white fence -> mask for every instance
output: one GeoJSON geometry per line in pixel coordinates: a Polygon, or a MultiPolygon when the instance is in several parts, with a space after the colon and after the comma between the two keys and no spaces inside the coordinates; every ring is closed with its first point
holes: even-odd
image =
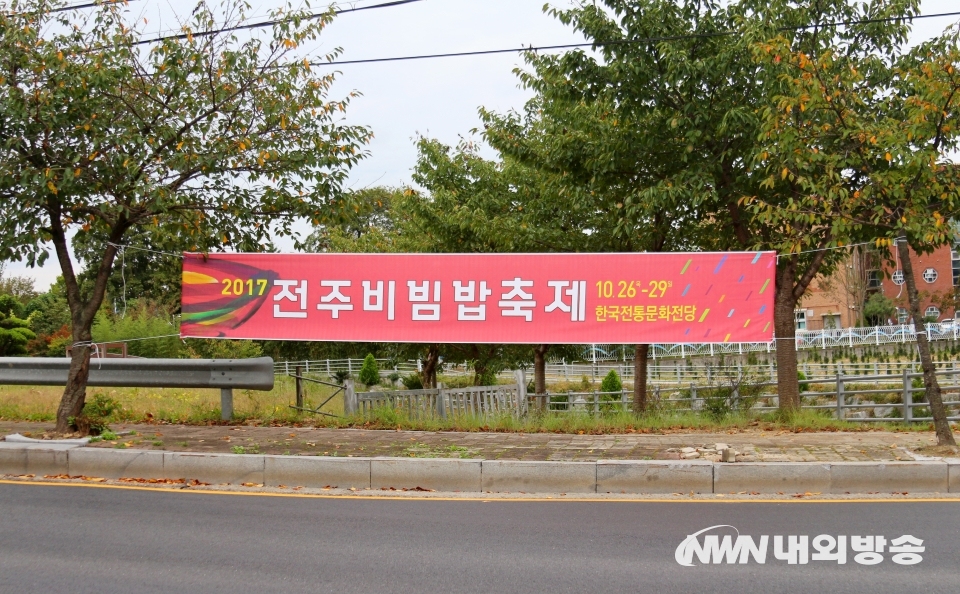
{"type": "MultiPolygon", "coordinates": [[[[355,395],[358,413],[368,415],[381,408],[387,408],[400,411],[412,418],[447,417],[469,415],[473,416],[506,415],[517,417],[523,416],[527,411],[527,400],[525,387],[521,381],[516,384],[459,388],[445,388],[375,392],[359,392],[355,395]]],[[[523,372],[517,372],[518,378],[522,380],[523,372]]]]}
{"type": "MultiPolygon", "coordinates": [[[[914,342],[916,338],[915,326],[910,324],[902,325],[806,331],[797,329],[795,340],[798,349],[850,347],[914,342]]],[[[776,350],[775,341],[754,343],[682,344],[651,344],[650,357],[654,359],[753,353],[761,352],[772,353],[776,350]]],[[[633,346],[603,344],[587,346],[584,353],[584,360],[593,362],[633,360],[633,346]]],[[[926,324],[926,333],[928,340],[932,341],[960,339],[960,325],[951,321],[926,324]]]]}

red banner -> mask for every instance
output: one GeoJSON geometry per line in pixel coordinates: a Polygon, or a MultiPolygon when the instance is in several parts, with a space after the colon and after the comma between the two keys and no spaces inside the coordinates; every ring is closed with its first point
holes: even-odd
{"type": "Polygon", "coordinates": [[[775,252],[734,253],[464,254],[184,254],[181,336],[250,339],[373,342],[549,344],[759,342],[772,340],[775,252]]]}

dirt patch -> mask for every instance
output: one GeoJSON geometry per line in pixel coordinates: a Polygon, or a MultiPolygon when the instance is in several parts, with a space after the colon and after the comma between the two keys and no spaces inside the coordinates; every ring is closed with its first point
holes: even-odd
{"type": "Polygon", "coordinates": [[[919,448],[912,451],[924,456],[949,457],[960,457],[960,447],[956,446],[944,446],[934,445],[919,448]]]}

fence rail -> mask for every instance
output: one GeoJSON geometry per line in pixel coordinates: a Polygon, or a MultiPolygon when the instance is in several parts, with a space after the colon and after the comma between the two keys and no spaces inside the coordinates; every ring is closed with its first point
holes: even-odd
{"type": "MultiPolygon", "coordinates": [[[[924,375],[903,370],[894,385],[880,386],[876,382],[889,380],[889,376],[844,376],[839,374],[832,378],[823,378],[815,384],[819,386],[830,386],[832,390],[806,391],[802,394],[802,409],[828,411],[837,419],[862,422],[932,422],[927,403],[923,399],[924,387],[915,385],[924,375]]],[[[691,385],[685,388],[655,386],[648,405],[654,410],[682,412],[709,410],[712,403],[732,410],[740,408],[756,412],[777,411],[778,399],[776,395],[762,390],[776,386],[775,382],[741,383],[732,381],[726,384],[707,386],[691,385]],[[748,396],[740,394],[749,390],[753,393],[748,396]]],[[[565,392],[530,396],[536,406],[558,412],[578,412],[598,415],[607,410],[632,411],[632,392],[625,390],[619,392],[565,392]]],[[[960,371],[950,370],[937,373],[952,378],[943,388],[943,397],[950,421],[960,421],[960,386],[957,381],[960,371]]]]}
{"type": "Polygon", "coordinates": [[[368,415],[381,408],[387,408],[400,411],[413,418],[422,418],[470,415],[480,416],[508,414],[517,417],[523,416],[527,411],[527,402],[525,373],[519,369],[515,374],[516,383],[507,385],[477,386],[458,388],[445,388],[441,385],[433,389],[387,391],[369,392],[355,392],[353,381],[348,381],[345,397],[345,412],[356,411],[363,415],[368,415]]]}
{"type": "MultiPolygon", "coordinates": [[[[685,363],[681,362],[653,364],[648,365],[648,383],[652,385],[669,386],[712,385],[733,377],[746,377],[754,381],[776,381],[776,368],[772,361],[765,364],[745,365],[717,365],[689,360],[685,363]]],[[[860,382],[867,376],[874,376],[877,382],[886,383],[897,382],[903,371],[916,372],[918,368],[916,362],[822,363],[805,363],[798,363],[798,370],[804,374],[806,382],[831,381],[838,374],[846,376],[860,376],[860,382]]],[[[585,376],[591,381],[598,381],[612,369],[625,381],[632,382],[634,378],[633,362],[621,363],[554,363],[545,365],[546,380],[553,382],[578,382],[585,376]]],[[[275,369],[278,374],[286,374],[286,368],[292,373],[299,367],[306,373],[330,376],[337,371],[352,371],[354,376],[358,373],[362,360],[355,359],[285,362],[276,364],[275,369]]],[[[377,360],[381,367],[381,376],[385,378],[395,371],[402,375],[418,372],[418,361],[405,362],[385,369],[392,362],[385,360],[377,360]]],[[[442,371],[445,376],[471,376],[475,373],[471,367],[446,365],[442,371]]],[[[940,371],[960,372],[960,365],[955,361],[935,363],[940,371]]],[[[955,385],[960,384],[960,375],[950,375],[950,381],[955,385]]],[[[513,371],[504,371],[498,376],[505,379],[513,376],[513,371]]]]}

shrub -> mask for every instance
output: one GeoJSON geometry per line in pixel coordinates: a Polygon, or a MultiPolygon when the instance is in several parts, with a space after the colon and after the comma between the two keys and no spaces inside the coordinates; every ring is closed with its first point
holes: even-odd
{"type": "Polygon", "coordinates": [[[421,376],[417,373],[413,373],[401,379],[401,380],[404,387],[409,390],[416,390],[423,389],[423,385],[421,376]]]}
{"type": "Polygon", "coordinates": [[[72,424],[74,428],[82,434],[99,435],[108,429],[108,422],[115,412],[119,410],[120,406],[117,401],[101,393],[96,393],[91,400],[86,402],[81,412],[80,416],[73,420],[72,424]]]}
{"type": "Polygon", "coordinates": [[[367,354],[364,360],[357,379],[362,383],[368,386],[373,386],[380,383],[379,369],[376,360],[372,354],[367,354]]]}
{"type": "Polygon", "coordinates": [[[806,381],[807,379],[806,375],[802,371],[798,371],[799,388],[800,392],[805,392],[809,390],[809,383],[806,381]]]}
{"type": "Polygon", "coordinates": [[[620,392],[622,389],[622,383],[620,377],[614,369],[611,369],[602,381],[600,388],[600,392],[620,392]]]}

